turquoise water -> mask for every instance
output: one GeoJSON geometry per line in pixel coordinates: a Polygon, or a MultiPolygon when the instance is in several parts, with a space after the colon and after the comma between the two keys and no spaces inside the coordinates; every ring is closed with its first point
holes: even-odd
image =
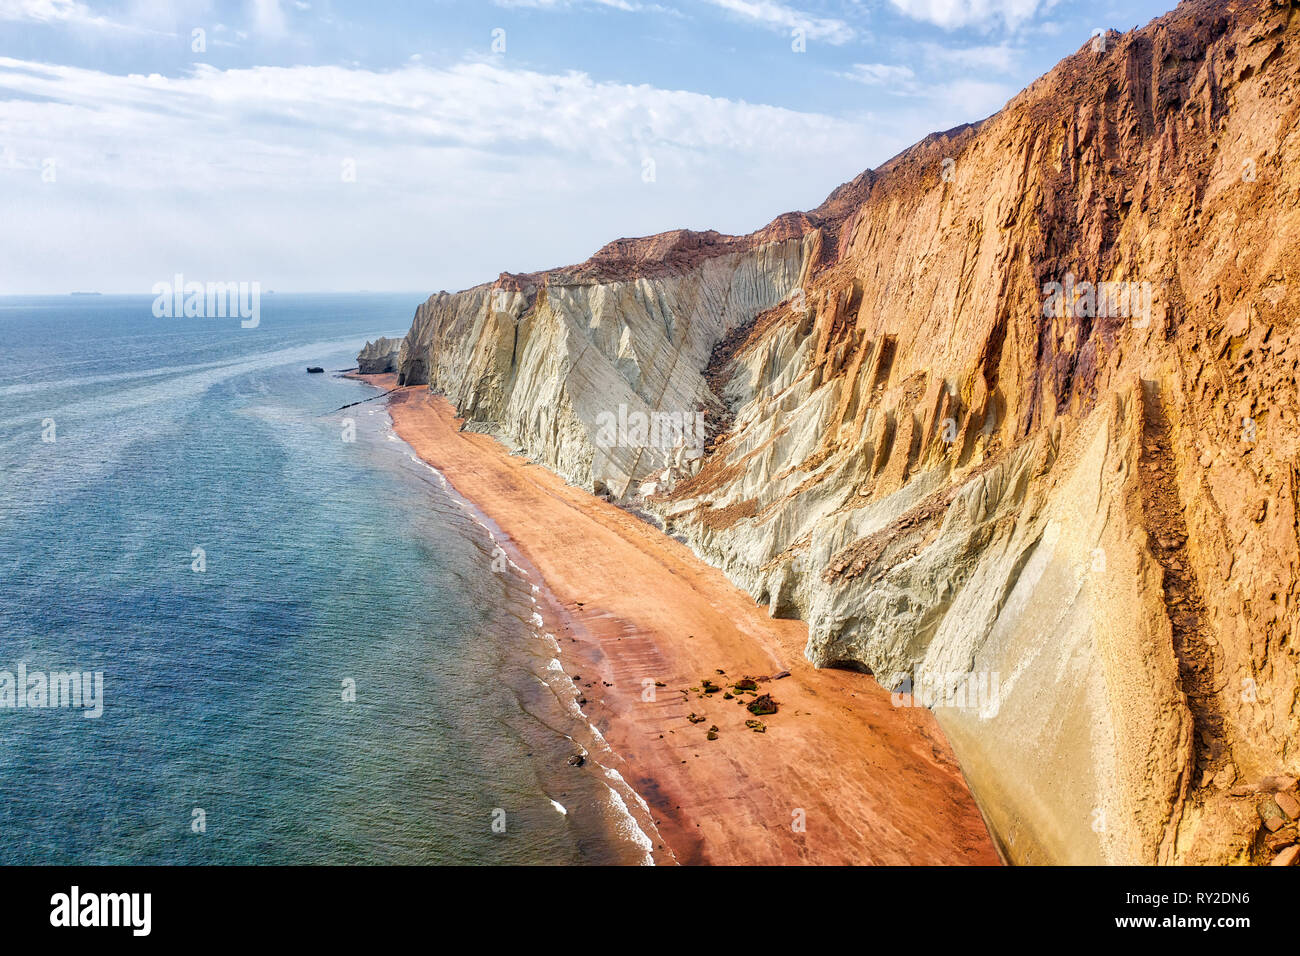
{"type": "Polygon", "coordinates": [[[644,860],[643,841],[601,765],[567,766],[575,750],[595,746],[552,659],[555,649],[526,576],[492,571],[493,542],[473,514],[393,434],[381,401],[339,410],[376,392],[340,376],[367,337],[403,334],[420,296],[404,295],[264,296],[259,327],[243,330],[236,319],[155,319],[148,296],[0,298],[0,643],[0,670],[104,672],[104,707],[98,720],[71,709],[0,709],[0,863],[624,863],[644,860]],[[355,701],[344,701],[346,681],[355,683],[355,701]]]}

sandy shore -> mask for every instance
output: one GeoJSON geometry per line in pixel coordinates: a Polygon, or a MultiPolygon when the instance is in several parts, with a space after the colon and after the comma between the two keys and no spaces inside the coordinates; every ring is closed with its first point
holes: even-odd
{"type": "MultiPolygon", "coordinates": [[[[578,675],[585,711],[616,753],[621,774],[648,802],[668,851],[655,854],[684,863],[745,864],[996,864],[999,860],[983,821],[933,716],[925,709],[893,707],[889,695],[868,675],[812,668],[801,655],[808,631],[802,622],[772,619],[745,594],[679,543],[634,517],[508,452],[491,437],[461,431],[449,403],[417,386],[392,392],[387,401],[398,434],[497,524],[550,589],[566,673],[578,675]],[[770,676],[788,670],[790,676],[758,684],[781,705],[760,735],[744,725],[753,716],[737,701],[685,692],[708,677],[720,684],[746,676],[770,676]],[[718,727],[717,740],[706,739],[710,726],[718,727]],[[707,719],[692,724],[691,712],[707,719]]],[[[394,376],[366,376],[376,386],[393,388],[394,376]]]]}

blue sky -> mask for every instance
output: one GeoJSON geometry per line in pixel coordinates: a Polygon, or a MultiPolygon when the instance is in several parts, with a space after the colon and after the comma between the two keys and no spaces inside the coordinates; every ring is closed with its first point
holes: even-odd
{"type": "Polygon", "coordinates": [[[835,187],[929,133],[983,118],[1101,28],[1131,29],[1168,10],[1173,0],[1118,4],[1044,0],[437,0],[394,3],[275,0],[85,3],[74,0],[0,0],[0,243],[0,294],[81,290],[140,293],[178,272],[196,281],[257,281],[274,290],[455,290],[496,276],[581,261],[607,240],[683,227],[747,233],[787,210],[813,208],[835,187]]]}

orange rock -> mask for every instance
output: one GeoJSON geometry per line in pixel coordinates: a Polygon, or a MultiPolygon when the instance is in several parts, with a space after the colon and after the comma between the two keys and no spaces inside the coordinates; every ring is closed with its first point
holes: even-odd
{"type": "Polygon", "coordinates": [[[1288,793],[1279,793],[1275,795],[1274,799],[1278,806],[1287,817],[1292,820],[1300,819],[1300,802],[1288,793]]]}

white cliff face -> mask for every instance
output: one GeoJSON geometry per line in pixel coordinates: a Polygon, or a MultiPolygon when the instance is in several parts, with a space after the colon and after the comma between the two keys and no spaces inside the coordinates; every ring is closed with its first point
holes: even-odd
{"type": "Polygon", "coordinates": [[[1173,862],[1171,808],[1182,801],[1190,772],[1192,721],[1184,700],[1160,592],[1160,569],[1149,553],[1139,507],[1142,391],[1134,385],[1080,422],[1063,421],[1003,454],[959,469],[947,462],[923,469],[895,490],[874,498],[861,493],[910,442],[880,456],[864,442],[822,459],[825,408],[834,404],[836,389],[826,385],[801,399],[795,385],[778,401],[765,388],[741,409],[718,471],[731,477],[719,486],[705,486],[706,474],[657,507],[669,528],[778,615],[803,617],[809,624],[808,658],[819,666],[863,666],[896,695],[896,704],[933,707],[1008,857],[1019,863],[1173,862]]]}
{"type": "Polygon", "coordinates": [[[717,414],[721,407],[702,375],[714,347],[727,333],[782,301],[799,283],[814,244],[810,236],[760,244],[752,249],[715,256],[677,274],[609,282],[552,280],[515,289],[483,286],[456,294],[439,293],[420,307],[399,359],[403,383],[428,385],[445,393],[473,428],[490,431],[578,485],[626,499],[657,489],[666,470],[690,471],[699,413],[717,414]]]}
{"type": "Polygon", "coordinates": [[[1264,862],[1270,853],[1255,792],[1267,780],[1300,775],[1300,617],[1299,459],[1300,145],[1294,134],[1300,59],[1300,19],[1289,2],[1191,0],[1162,20],[1069,58],[984,123],[933,136],[839,191],[792,238],[738,245],[678,267],[579,280],[560,272],[435,296],[421,307],[400,352],[401,377],[443,390],[474,427],[490,431],[576,483],[643,506],[773,613],[808,621],[807,657],[817,665],[868,668],[902,705],[932,705],[999,840],[1013,862],[1099,863],[1264,862]],[[601,419],[625,413],[705,413],[722,434],[701,458],[682,445],[600,440],[601,419]],[[1144,282],[1151,295],[1139,314],[1043,309],[1048,286],[1070,276],[1084,282],[1144,282]]]}
{"type": "Polygon", "coordinates": [[[373,341],[368,341],[358,355],[358,371],[362,374],[382,374],[396,371],[401,340],[381,337],[373,341]]]}
{"type": "Polygon", "coordinates": [[[1295,300],[1300,236],[1300,179],[1286,171],[1300,144],[1285,133],[1295,102],[1300,20],[1270,3],[1216,21],[1193,3],[1148,28],[1071,58],[982,125],[931,138],[890,162],[842,232],[839,260],[809,283],[805,312],[783,306],[728,353],[723,394],[735,413],[734,428],[701,470],[657,504],[670,529],[776,613],[808,621],[810,661],[870,668],[885,687],[920,686],[944,728],[1009,858],[1022,862],[1262,862],[1260,816],[1268,809],[1230,791],[1300,771],[1300,671],[1291,613],[1300,563],[1294,497],[1296,331],[1280,304],[1295,300]],[[1107,315],[1086,304],[1045,315],[1043,295],[1067,274],[1148,284],[1143,310],[1107,315]],[[1282,165],[1263,185],[1253,170],[1256,152],[1282,165]]]}

